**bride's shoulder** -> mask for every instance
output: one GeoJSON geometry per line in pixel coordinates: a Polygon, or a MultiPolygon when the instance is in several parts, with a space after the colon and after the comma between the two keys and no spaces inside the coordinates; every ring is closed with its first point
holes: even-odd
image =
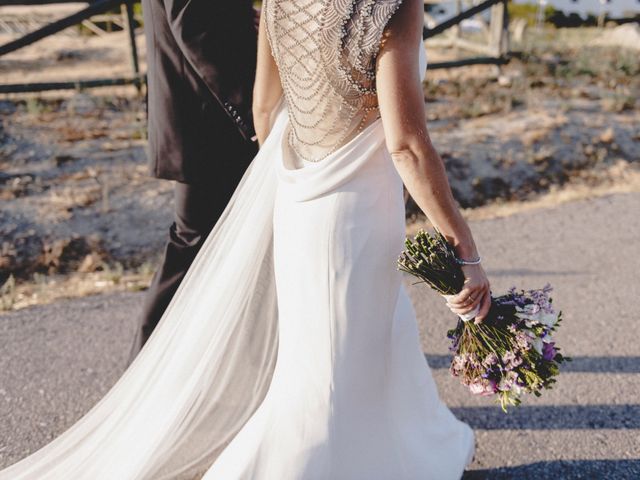
{"type": "Polygon", "coordinates": [[[348,59],[357,66],[372,67],[383,40],[383,35],[388,24],[398,9],[406,2],[411,2],[415,0],[325,0],[323,20],[323,27],[328,38],[333,34],[339,38],[338,50],[347,55],[348,59]]]}

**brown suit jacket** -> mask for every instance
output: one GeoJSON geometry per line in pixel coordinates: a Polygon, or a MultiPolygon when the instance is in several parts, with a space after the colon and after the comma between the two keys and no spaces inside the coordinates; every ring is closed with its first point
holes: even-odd
{"type": "Polygon", "coordinates": [[[223,177],[229,169],[246,168],[256,151],[257,145],[251,139],[254,134],[251,113],[251,100],[255,70],[257,41],[251,0],[142,0],[147,45],[148,119],[149,153],[152,173],[157,177],[188,183],[208,183],[212,177],[223,177]]]}

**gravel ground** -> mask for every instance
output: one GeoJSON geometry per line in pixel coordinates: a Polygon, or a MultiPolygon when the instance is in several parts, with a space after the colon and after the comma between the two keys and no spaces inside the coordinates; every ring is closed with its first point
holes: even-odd
{"type": "MultiPolygon", "coordinates": [[[[522,407],[506,415],[488,399],[471,397],[447,372],[447,345],[443,335],[453,319],[441,300],[420,286],[409,287],[417,311],[424,350],[443,397],[458,416],[471,424],[477,433],[477,455],[465,479],[640,479],[640,350],[630,334],[638,330],[635,324],[640,306],[640,287],[637,282],[640,193],[609,196],[472,223],[495,293],[514,285],[538,288],[548,281],[555,285],[554,300],[564,310],[565,322],[557,338],[566,353],[574,358],[560,378],[557,387],[540,398],[527,398],[522,407]]],[[[11,464],[51,440],[83,414],[107,391],[124,369],[126,355],[142,297],[140,293],[123,293],[86,298],[26,309],[0,316],[0,467],[11,464]]]]}

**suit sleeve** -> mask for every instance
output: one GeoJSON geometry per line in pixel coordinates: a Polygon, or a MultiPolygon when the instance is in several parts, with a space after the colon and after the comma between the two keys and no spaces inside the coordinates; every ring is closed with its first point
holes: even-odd
{"type": "Polygon", "coordinates": [[[180,49],[190,65],[206,86],[209,92],[234,122],[244,137],[248,139],[253,135],[253,127],[251,119],[251,101],[255,68],[257,42],[251,1],[241,0],[163,0],[170,29],[180,49]]]}

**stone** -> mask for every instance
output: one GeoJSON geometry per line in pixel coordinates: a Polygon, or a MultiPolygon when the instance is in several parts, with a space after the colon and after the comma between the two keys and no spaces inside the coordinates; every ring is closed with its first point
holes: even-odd
{"type": "Polygon", "coordinates": [[[600,142],[605,143],[612,143],[615,138],[615,133],[612,127],[608,127],[604,132],[602,132],[599,138],[600,142]]]}

